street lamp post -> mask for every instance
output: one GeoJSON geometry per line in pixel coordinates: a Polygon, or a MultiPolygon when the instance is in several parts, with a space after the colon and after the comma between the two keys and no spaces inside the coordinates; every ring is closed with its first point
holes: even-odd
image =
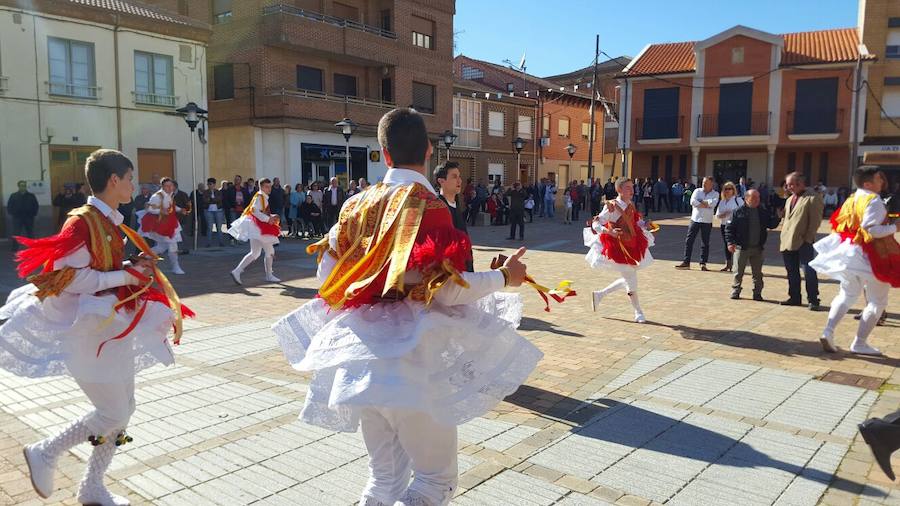
{"type": "Polygon", "coordinates": [[[193,235],[193,249],[196,251],[198,247],[199,229],[199,208],[198,201],[197,180],[195,162],[195,156],[194,133],[198,124],[204,119],[208,111],[201,108],[194,102],[190,102],[183,107],[175,110],[182,115],[191,132],[191,160],[193,193],[194,197],[192,205],[192,209],[194,214],[193,235]]]}
{"type": "MultiPolygon", "coordinates": [[[[349,118],[345,118],[334,125],[339,128],[340,128],[346,142],[345,151],[345,162],[348,180],[351,178],[350,155],[350,144],[349,146],[350,139],[356,130],[358,125],[349,118]]],[[[367,173],[365,177],[369,177],[367,173]]]]}
{"type": "Polygon", "coordinates": [[[518,137],[511,142],[515,150],[517,155],[517,159],[516,174],[518,174],[521,169],[520,158],[521,160],[521,152],[524,148],[527,142],[526,140],[521,138],[522,137],[518,137]]]}
{"type": "Polygon", "coordinates": [[[458,136],[449,130],[445,130],[441,137],[441,139],[447,150],[446,155],[446,161],[449,162],[450,158],[450,149],[453,144],[458,136]]]}
{"type": "Polygon", "coordinates": [[[566,146],[566,150],[569,156],[570,160],[571,161],[573,157],[577,150],[576,146],[570,143],[566,146]]]}

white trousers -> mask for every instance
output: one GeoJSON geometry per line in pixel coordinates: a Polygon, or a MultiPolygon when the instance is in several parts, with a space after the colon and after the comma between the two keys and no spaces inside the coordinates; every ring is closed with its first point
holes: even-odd
{"type": "Polygon", "coordinates": [[[236,269],[237,271],[242,272],[264,252],[265,254],[265,266],[267,274],[271,274],[273,261],[275,253],[273,244],[253,239],[249,239],[250,251],[240,262],[236,269]]]}
{"type": "Polygon", "coordinates": [[[375,407],[363,409],[361,413],[361,430],[370,458],[370,476],[363,493],[363,503],[368,497],[392,506],[408,489],[422,495],[433,505],[443,506],[448,504],[456,489],[458,477],[457,452],[457,427],[438,424],[430,415],[416,411],[375,407]],[[410,485],[410,472],[414,472],[414,479],[410,485]]]}
{"type": "Polygon", "coordinates": [[[843,273],[840,285],[840,291],[832,301],[827,322],[823,334],[827,336],[833,336],[836,327],[864,290],[868,302],[863,311],[857,330],[856,339],[865,342],[869,335],[875,327],[879,318],[887,306],[890,288],[889,284],[876,280],[871,280],[848,273],[843,273]]]}
{"type": "Polygon", "coordinates": [[[599,292],[604,296],[621,289],[625,289],[634,309],[636,313],[643,314],[637,295],[638,286],[637,269],[629,269],[618,271],[621,277],[599,292]]]}
{"type": "Polygon", "coordinates": [[[159,255],[165,252],[173,253],[177,253],[178,249],[178,242],[163,242],[159,241],[150,249],[159,255]]]}
{"type": "Polygon", "coordinates": [[[93,433],[99,435],[105,435],[126,428],[131,417],[135,410],[135,389],[134,376],[130,380],[118,383],[95,383],[83,382],[76,379],[77,383],[93,405],[95,409],[85,417],[84,422],[93,433]]]}

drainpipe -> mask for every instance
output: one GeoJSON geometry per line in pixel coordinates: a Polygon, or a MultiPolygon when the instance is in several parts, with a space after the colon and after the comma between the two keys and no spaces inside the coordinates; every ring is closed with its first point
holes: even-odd
{"type": "Polygon", "coordinates": [[[120,18],[118,14],[115,15],[114,36],[114,70],[115,88],[116,110],[116,122],[117,144],[117,150],[121,152],[123,150],[122,119],[121,95],[120,91],[119,58],[119,49],[118,38],[120,27],[120,18]]]}
{"type": "Polygon", "coordinates": [[[624,128],[621,153],[622,155],[622,177],[629,178],[630,166],[628,162],[626,145],[628,141],[630,133],[629,128],[631,122],[630,120],[628,108],[629,108],[629,84],[626,77],[625,81],[624,108],[625,113],[620,120],[620,128],[624,128]]]}

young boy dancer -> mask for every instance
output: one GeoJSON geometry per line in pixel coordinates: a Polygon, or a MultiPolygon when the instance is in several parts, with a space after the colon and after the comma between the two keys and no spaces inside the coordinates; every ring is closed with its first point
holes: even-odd
{"type": "Polygon", "coordinates": [[[315,372],[300,419],[331,430],[354,431],[360,426],[370,459],[370,477],[359,503],[366,506],[420,505],[443,506],[451,500],[457,484],[457,425],[484,414],[524,381],[543,354],[515,331],[521,315],[521,300],[493,294],[506,286],[521,286],[526,275],[522,248],[494,272],[464,272],[470,244],[467,236],[455,228],[446,205],[439,200],[425,175],[432,150],[423,118],[412,109],[401,108],[387,113],[378,124],[378,136],[388,168],[384,181],[349,199],[327,237],[308,250],[320,252],[319,296],[275,324],[274,329],[286,356],[296,370],[315,372]]]}
{"type": "Polygon", "coordinates": [[[129,505],[128,499],[111,494],[102,483],[117,447],[132,440],[124,433],[135,407],[135,372],[158,363],[173,364],[173,354],[166,337],[174,324],[177,338],[180,334],[182,313],[189,315],[164,277],[155,267],[155,257],[140,256],[131,263],[124,262],[124,244],[119,230],[138,242],[145,253],[150,249],[136,233],[122,224],[123,216],[116,210],[119,204],[129,202],[133,191],[133,165],[124,155],[114,150],[97,150],[86,161],[86,178],[93,193],[86,205],[71,212],[59,235],[36,240],[15,238],[27,248],[17,254],[18,272],[23,276],[43,266],[43,272],[29,278],[30,283],[13,291],[0,311],[0,320],[7,320],[0,328],[0,367],[25,378],[71,375],[95,408],[54,436],[24,447],[24,454],[35,490],[43,499],[53,494],[56,462],[67,449],[89,442],[94,446],[76,496],[80,503],[107,506],[129,505]],[[152,287],[155,279],[164,287],[165,295],[152,287]],[[168,304],[180,309],[176,315],[168,304]]]}
{"type": "Polygon", "coordinates": [[[653,259],[649,251],[654,242],[652,234],[646,230],[644,221],[632,202],[634,191],[633,183],[629,179],[621,178],[614,183],[618,195],[616,199],[608,203],[600,214],[594,218],[590,227],[584,229],[584,244],[591,249],[586,256],[586,260],[592,268],[605,267],[618,272],[621,277],[602,290],[592,292],[592,309],[596,312],[603,297],[617,290],[625,288],[634,309],[634,320],[638,323],[645,323],[646,319],[638,301],[637,290],[637,270],[646,267],[652,263],[653,259]]]}
{"type": "Polygon", "coordinates": [[[178,219],[178,213],[184,211],[174,203],[174,195],[176,188],[174,182],[169,178],[163,178],[160,183],[161,187],[149,200],[147,211],[141,219],[141,234],[155,241],[155,244],[152,249],[156,254],[168,253],[168,258],[171,264],[171,269],[174,274],[181,275],[186,273],[180,267],[178,256],[178,243],[182,241],[181,232],[182,228],[178,219]]]}
{"type": "Polygon", "coordinates": [[[237,285],[242,285],[241,273],[264,252],[265,280],[274,283],[281,282],[273,273],[274,253],[274,245],[279,243],[279,238],[281,230],[279,215],[270,214],[269,205],[269,196],[273,185],[268,178],[260,180],[260,191],[255,194],[249,206],[245,208],[242,215],[232,223],[227,231],[237,240],[250,242],[250,251],[230,274],[237,285]]]}
{"type": "Polygon", "coordinates": [[[827,322],[820,341],[826,352],[835,353],[834,334],[835,328],[864,289],[867,299],[867,304],[863,311],[855,338],[850,347],[852,353],[866,355],[880,355],[881,351],[867,343],[867,339],[887,305],[890,287],[900,287],[900,246],[894,237],[900,225],[889,223],[887,209],[880,196],[887,183],[884,173],[875,166],[859,166],[854,173],[854,181],[857,189],[832,216],[831,221],[833,233],[814,244],[818,256],[808,265],[817,271],[840,281],[840,291],[832,302],[827,322]]]}

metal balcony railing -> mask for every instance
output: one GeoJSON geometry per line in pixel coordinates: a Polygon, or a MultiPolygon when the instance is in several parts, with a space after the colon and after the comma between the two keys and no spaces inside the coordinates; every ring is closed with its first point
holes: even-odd
{"type": "Polygon", "coordinates": [[[808,111],[796,111],[792,110],[787,112],[787,131],[788,135],[831,134],[842,133],[844,113],[844,109],[819,109],[808,111]]]}
{"type": "Polygon", "coordinates": [[[635,139],[640,140],[669,139],[680,139],[682,136],[684,120],[684,115],[671,116],[635,118],[635,139]]]}
{"type": "Polygon", "coordinates": [[[135,104],[158,106],[165,107],[175,107],[178,101],[178,97],[171,95],[163,95],[150,93],[138,92],[132,92],[135,104]]]}
{"type": "Polygon", "coordinates": [[[383,101],[376,99],[335,95],[331,95],[326,93],[315,91],[299,89],[277,88],[269,88],[265,90],[267,96],[276,96],[312,99],[338,103],[344,103],[375,107],[387,109],[392,109],[396,107],[396,102],[383,101]]]}
{"type": "Polygon", "coordinates": [[[98,99],[100,96],[101,87],[97,86],[76,85],[76,84],[61,82],[45,82],[48,90],[48,94],[52,95],[79,98],[98,99]]]}
{"type": "Polygon", "coordinates": [[[698,116],[698,137],[746,136],[759,136],[770,134],[771,111],[761,111],[748,114],[710,114],[698,116]]]}
{"type": "Polygon", "coordinates": [[[396,33],[379,27],[365,24],[350,20],[327,15],[317,12],[301,9],[290,5],[282,4],[277,4],[264,7],[262,15],[287,14],[325,23],[344,28],[348,28],[364,32],[391,39],[397,39],[396,33]]]}

